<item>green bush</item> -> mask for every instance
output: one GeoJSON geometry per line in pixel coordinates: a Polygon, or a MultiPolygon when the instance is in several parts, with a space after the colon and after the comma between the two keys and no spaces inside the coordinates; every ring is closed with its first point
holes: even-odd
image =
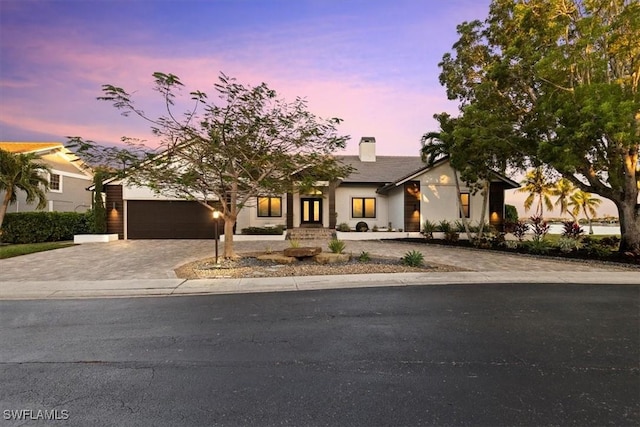
{"type": "Polygon", "coordinates": [[[243,228],[240,232],[244,235],[282,235],[285,227],[282,225],[278,225],[274,227],[251,227],[243,228]]]}
{"type": "Polygon", "coordinates": [[[343,252],[345,248],[345,242],[337,239],[333,239],[329,241],[328,246],[328,247],[332,253],[339,254],[343,253],[343,252]]]}
{"type": "Polygon", "coordinates": [[[73,240],[73,234],[85,234],[93,232],[92,221],[92,213],[60,212],[23,212],[21,213],[10,213],[5,216],[2,226],[2,232],[0,235],[0,240],[5,243],[34,243],[49,242],[73,240]]]}
{"type": "Polygon", "coordinates": [[[402,263],[405,265],[413,267],[419,267],[423,265],[424,261],[424,257],[422,253],[415,250],[413,250],[406,253],[401,259],[402,263]]]}
{"type": "Polygon", "coordinates": [[[361,262],[367,262],[371,261],[371,257],[369,253],[365,251],[362,251],[358,258],[358,261],[361,262]]]}
{"type": "Polygon", "coordinates": [[[437,231],[443,232],[445,233],[453,231],[453,228],[450,222],[446,220],[442,220],[438,223],[437,227],[437,231]]]}
{"type": "Polygon", "coordinates": [[[433,222],[427,219],[423,222],[422,232],[425,237],[425,238],[429,239],[433,238],[433,232],[437,230],[437,225],[433,222]]]}
{"type": "Polygon", "coordinates": [[[344,232],[350,232],[351,230],[350,226],[346,223],[340,223],[337,227],[337,231],[344,232]]]}

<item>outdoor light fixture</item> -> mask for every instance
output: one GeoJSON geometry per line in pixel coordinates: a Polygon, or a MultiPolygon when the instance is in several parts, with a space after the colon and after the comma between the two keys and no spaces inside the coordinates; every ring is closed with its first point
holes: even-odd
{"type": "Polygon", "coordinates": [[[214,229],[215,251],[215,264],[218,265],[218,243],[219,239],[218,224],[218,220],[220,216],[220,212],[216,210],[214,210],[212,216],[213,214],[214,224],[214,229]]]}
{"type": "Polygon", "coordinates": [[[112,205],[112,210],[117,210],[116,203],[117,202],[113,202],[112,205]]]}

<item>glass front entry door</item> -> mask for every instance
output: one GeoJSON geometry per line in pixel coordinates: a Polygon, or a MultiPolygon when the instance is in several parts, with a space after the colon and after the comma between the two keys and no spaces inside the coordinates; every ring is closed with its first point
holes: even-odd
{"type": "Polygon", "coordinates": [[[301,198],[301,225],[322,225],[322,199],[316,198],[301,198]]]}

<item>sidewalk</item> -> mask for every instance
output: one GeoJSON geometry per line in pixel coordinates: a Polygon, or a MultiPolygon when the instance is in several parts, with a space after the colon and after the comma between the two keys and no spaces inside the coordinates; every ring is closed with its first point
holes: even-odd
{"type": "MultiPolygon", "coordinates": [[[[551,260],[486,251],[440,246],[378,241],[348,242],[347,250],[357,254],[364,249],[373,254],[401,257],[407,250],[419,249],[428,261],[461,267],[471,271],[443,273],[407,273],[267,278],[183,280],[176,277],[173,269],[183,264],[212,256],[212,241],[155,241],[122,241],[110,243],[88,244],[13,258],[0,261],[0,299],[38,299],[188,295],[319,290],[389,286],[502,283],[640,284],[640,270],[605,264],[551,260]]],[[[264,250],[266,244],[276,251],[288,246],[287,242],[237,242],[237,252],[264,250]]],[[[325,242],[313,242],[321,247],[325,242]]]]}

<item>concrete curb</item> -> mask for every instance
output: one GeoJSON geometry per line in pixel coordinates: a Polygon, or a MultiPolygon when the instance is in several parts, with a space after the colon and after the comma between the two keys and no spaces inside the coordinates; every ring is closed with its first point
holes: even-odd
{"type": "Polygon", "coordinates": [[[285,277],[226,279],[147,279],[84,281],[34,281],[16,282],[0,286],[0,300],[96,298],[205,295],[247,293],[305,291],[329,289],[417,286],[460,284],[476,285],[489,284],[531,284],[640,285],[640,275],[636,272],[536,272],[535,275],[529,272],[450,272],[446,273],[392,273],[353,275],[299,276],[285,277]]]}

